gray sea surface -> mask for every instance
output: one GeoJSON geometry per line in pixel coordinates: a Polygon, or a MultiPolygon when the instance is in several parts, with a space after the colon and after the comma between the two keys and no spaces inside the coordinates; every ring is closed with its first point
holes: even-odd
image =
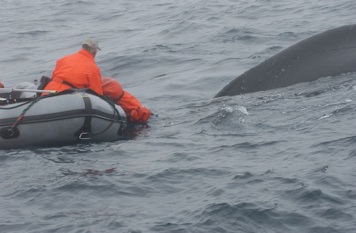
{"type": "Polygon", "coordinates": [[[0,232],[47,233],[57,232],[76,233],[120,232],[129,233],[164,232],[187,233],[248,233],[252,232],[265,233],[305,232],[312,233],[356,233],[356,73],[344,74],[334,77],[325,77],[310,83],[303,83],[284,88],[231,97],[213,98],[216,93],[234,78],[268,58],[303,39],[332,28],[355,23],[356,2],[352,0],[279,1],[263,0],[160,0],[102,1],[86,0],[0,0],[0,79],[8,88],[22,81],[32,81],[44,75],[50,76],[58,58],[79,50],[82,40],[89,36],[97,37],[101,50],[96,59],[103,76],[112,76],[156,114],[149,122],[150,128],[144,129],[132,140],[107,143],[83,144],[59,147],[0,150],[0,232]]]}

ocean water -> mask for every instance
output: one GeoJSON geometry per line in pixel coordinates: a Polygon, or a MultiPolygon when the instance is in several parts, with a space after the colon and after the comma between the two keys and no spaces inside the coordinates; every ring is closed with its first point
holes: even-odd
{"type": "Polygon", "coordinates": [[[356,122],[356,74],[343,74],[336,77],[325,77],[311,83],[303,83],[284,88],[231,97],[213,98],[216,93],[235,77],[296,42],[328,29],[355,23],[356,2],[351,0],[325,1],[219,0],[148,1],[70,0],[2,0],[0,6],[0,79],[8,88],[20,82],[38,79],[43,75],[50,75],[58,58],[77,51],[84,37],[93,36],[97,38],[102,49],[96,58],[103,76],[112,76],[156,114],[149,123],[150,127],[141,131],[132,140],[109,143],[83,144],[53,148],[33,148],[13,150],[0,150],[0,232],[48,233],[57,232],[108,232],[143,233],[147,232],[204,233],[263,232],[356,233],[356,122]]]}

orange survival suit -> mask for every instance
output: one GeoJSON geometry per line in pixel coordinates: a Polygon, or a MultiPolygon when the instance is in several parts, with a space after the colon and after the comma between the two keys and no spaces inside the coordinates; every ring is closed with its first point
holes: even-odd
{"type": "Polygon", "coordinates": [[[0,88],[4,88],[4,86],[2,82],[0,82],[0,88]]]}
{"type": "Polygon", "coordinates": [[[45,90],[55,90],[59,92],[69,89],[73,87],[78,88],[87,88],[91,89],[101,96],[103,93],[101,87],[101,77],[100,70],[95,61],[93,56],[85,49],[81,49],[79,52],[66,56],[60,59],[56,62],[56,66],[53,72],[51,81],[46,85],[45,90]]]}
{"type": "Polygon", "coordinates": [[[129,115],[129,119],[130,121],[143,123],[147,122],[151,115],[151,111],[142,105],[133,95],[128,92],[123,90],[121,85],[113,78],[107,77],[108,78],[103,78],[102,82],[102,86],[103,94],[112,98],[117,104],[121,106],[124,111],[129,115]]]}

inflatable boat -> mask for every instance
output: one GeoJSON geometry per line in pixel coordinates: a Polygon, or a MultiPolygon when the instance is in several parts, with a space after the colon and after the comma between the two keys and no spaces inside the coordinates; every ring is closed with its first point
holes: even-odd
{"type": "Polygon", "coordinates": [[[28,98],[24,98],[17,96],[20,92],[15,91],[4,94],[0,94],[0,149],[6,149],[32,147],[54,146],[65,145],[82,142],[94,142],[113,141],[125,139],[127,124],[126,114],[120,106],[116,105],[106,97],[99,96],[89,90],[77,89],[72,89],[56,94],[50,94],[43,96],[32,95],[28,98]]]}

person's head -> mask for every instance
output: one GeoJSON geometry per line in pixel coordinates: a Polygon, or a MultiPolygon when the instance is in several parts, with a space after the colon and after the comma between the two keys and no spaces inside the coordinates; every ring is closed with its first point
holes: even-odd
{"type": "Polygon", "coordinates": [[[90,37],[92,38],[89,38],[85,39],[82,43],[82,48],[90,52],[93,56],[94,58],[96,55],[98,50],[101,50],[99,46],[98,45],[98,41],[94,38],[90,37]]]}

